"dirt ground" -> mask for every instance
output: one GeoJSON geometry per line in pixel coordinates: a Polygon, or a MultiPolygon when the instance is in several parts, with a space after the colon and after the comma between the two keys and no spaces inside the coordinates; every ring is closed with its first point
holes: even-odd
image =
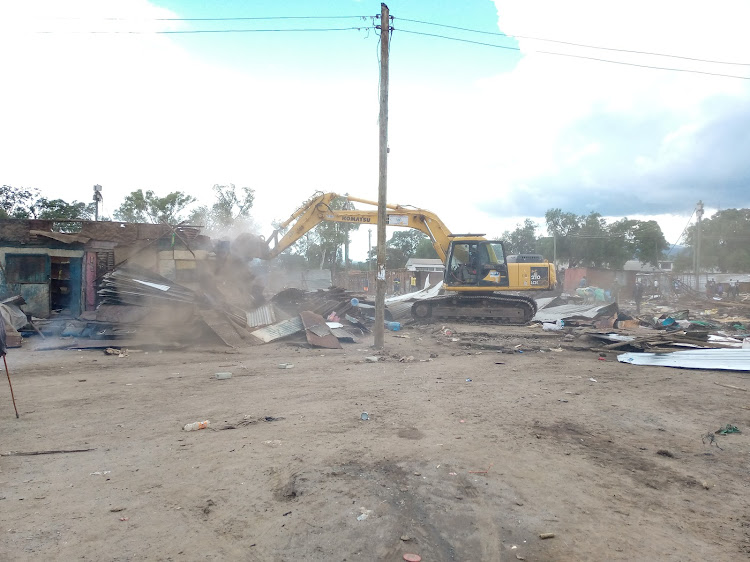
{"type": "Polygon", "coordinates": [[[748,374],[632,366],[582,349],[540,329],[455,325],[456,334],[446,336],[437,325],[386,333],[386,361],[366,363],[372,340],[346,345],[343,350],[308,349],[300,342],[280,342],[236,351],[218,348],[183,351],[131,351],[126,357],[106,356],[100,351],[33,351],[33,339],[7,357],[21,418],[15,419],[6,382],[0,384],[0,452],[92,448],[84,453],[0,456],[0,560],[401,560],[404,553],[418,553],[424,561],[527,560],[734,560],[750,557],[750,412],[747,393],[718,386],[715,382],[749,388],[748,374]],[[744,433],[717,437],[713,444],[701,438],[727,424],[737,425],[744,433]],[[184,423],[210,419],[208,430],[184,432],[184,423]],[[232,371],[232,379],[216,380],[219,371],[232,371]]]}

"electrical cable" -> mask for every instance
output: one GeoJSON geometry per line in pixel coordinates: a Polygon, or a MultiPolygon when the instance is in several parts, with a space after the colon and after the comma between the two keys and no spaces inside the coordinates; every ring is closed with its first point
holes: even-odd
{"type": "MultiPolygon", "coordinates": [[[[572,58],[576,58],[643,68],[680,72],[708,75],[746,80],[750,80],[750,76],[743,76],[695,70],[656,66],[619,61],[565,53],[559,53],[548,51],[533,51],[540,54],[563,56],[572,58]]],[[[476,41],[440,35],[421,32],[399,28],[399,32],[432,37],[473,44],[516,51],[520,51],[520,48],[476,41]]]]}
{"type": "Polygon", "coordinates": [[[37,34],[94,34],[98,35],[115,34],[131,35],[154,34],[172,35],[183,34],[209,34],[232,33],[293,32],[318,32],[341,31],[349,31],[353,30],[360,31],[364,29],[369,29],[373,26],[359,26],[355,27],[335,28],[299,28],[277,29],[228,29],[206,30],[168,30],[146,31],[121,31],[117,30],[105,31],[37,31],[31,32],[37,34]]]}
{"type": "Polygon", "coordinates": [[[682,232],[676,241],[672,246],[669,251],[666,255],[668,257],[672,252],[676,246],[682,239],[685,234],[696,211],[694,207],[693,213],[690,216],[682,232]]]}
{"type": "Polygon", "coordinates": [[[587,48],[628,53],[675,58],[685,60],[710,63],[743,66],[750,66],[750,63],[733,62],[707,59],[647,51],[608,47],[551,39],[530,36],[518,35],[511,35],[500,32],[494,32],[478,30],[443,24],[418,20],[402,18],[396,18],[403,21],[452,29],[481,34],[511,38],[517,38],[534,40],[587,48]]]}

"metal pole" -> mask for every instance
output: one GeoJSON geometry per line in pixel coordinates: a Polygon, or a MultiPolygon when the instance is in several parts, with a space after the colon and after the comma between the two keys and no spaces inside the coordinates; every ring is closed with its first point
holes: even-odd
{"type": "Polygon", "coordinates": [[[379,143],[379,170],[378,203],[377,250],[375,329],[374,334],[374,346],[379,349],[384,348],[384,336],[386,277],[386,222],[387,184],[388,122],[388,96],[390,19],[388,5],[381,3],[380,43],[381,41],[380,88],[379,143]]]}
{"type": "Polygon", "coordinates": [[[16,405],[13,391],[8,369],[6,357],[7,356],[3,355],[3,359],[5,367],[7,377],[10,388],[13,403],[16,416],[16,418],[19,418],[19,414],[16,405]]]}
{"type": "Polygon", "coordinates": [[[702,200],[698,201],[696,213],[697,218],[696,229],[696,237],[694,253],[695,265],[696,291],[700,292],[700,258],[702,230],[701,222],[704,210],[702,200]]]}
{"type": "Polygon", "coordinates": [[[553,264],[556,268],[557,245],[556,240],[556,233],[553,233],[553,264]]]}

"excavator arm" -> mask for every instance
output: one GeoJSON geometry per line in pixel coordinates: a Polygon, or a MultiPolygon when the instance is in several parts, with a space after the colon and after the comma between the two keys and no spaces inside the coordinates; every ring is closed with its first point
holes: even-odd
{"type": "MultiPolygon", "coordinates": [[[[378,219],[377,202],[333,193],[316,193],[275,230],[266,241],[268,251],[263,257],[268,260],[276,257],[316,226],[324,221],[377,225],[378,219]],[[375,209],[359,210],[335,209],[331,207],[332,202],[341,197],[351,202],[361,203],[375,207],[375,209]]],[[[445,262],[450,244],[451,233],[444,223],[432,212],[405,206],[387,204],[386,209],[386,217],[387,225],[413,228],[422,232],[429,237],[440,259],[445,262]]]]}

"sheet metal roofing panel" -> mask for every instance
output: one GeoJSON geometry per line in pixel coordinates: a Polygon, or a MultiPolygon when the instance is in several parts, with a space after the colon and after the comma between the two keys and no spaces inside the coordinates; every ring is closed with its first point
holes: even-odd
{"type": "Polygon", "coordinates": [[[392,303],[404,302],[424,299],[433,297],[438,295],[443,286],[443,281],[440,281],[435,285],[428,288],[413,292],[391,297],[385,299],[385,304],[390,307],[392,303]]]}
{"type": "Polygon", "coordinates": [[[251,335],[266,343],[286,337],[301,331],[304,329],[302,321],[299,317],[294,317],[260,329],[253,331],[251,335]]]}
{"type": "Polygon", "coordinates": [[[407,318],[411,318],[411,309],[413,305],[413,301],[405,302],[392,302],[386,305],[387,309],[390,313],[393,320],[399,320],[407,318]]]}
{"type": "Polygon", "coordinates": [[[625,353],[618,356],[618,361],[635,365],[644,365],[674,367],[690,369],[723,370],[750,371],[750,349],[738,349],[724,348],[722,349],[701,349],[678,351],[667,353],[625,353]]]}
{"type": "Polygon", "coordinates": [[[537,304],[537,310],[540,310],[548,306],[556,297],[545,297],[543,298],[539,298],[535,299],[535,300],[537,304]]]}
{"type": "Polygon", "coordinates": [[[272,324],[276,322],[276,316],[274,307],[270,302],[251,311],[246,311],[247,324],[249,328],[253,328],[272,324]]]}
{"type": "Polygon", "coordinates": [[[570,318],[588,318],[592,319],[602,315],[606,315],[610,316],[617,311],[617,303],[610,303],[603,305],[579,305],[573,304],[554,307],[550,307],[539,310],[532,320],[532,322],[553,322],[570,318]]]}

